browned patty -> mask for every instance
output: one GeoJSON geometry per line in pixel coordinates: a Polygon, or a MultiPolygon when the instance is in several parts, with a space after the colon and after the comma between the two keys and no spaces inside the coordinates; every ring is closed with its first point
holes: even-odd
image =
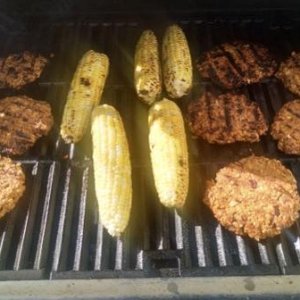
{"type": "Polygon", "coordinates": [[[295,100],[285,104],[278,112],[275,117],[273,123],[271,127],[271,134],[274,139],[278,141],[278,148],[284,152],[288,154],[300,154],[300,100],[295,100]]]}
{"type": "Polygon", "coordinates": [[[277,63],[267,48],[257,44],[241,42],[236,41],[232,43],[224,43],[203,54],[198,61],[197,66],[198,69],[202,78],[208,79],[220,86],[227,89],[233,89],[241,86],[258,82],[265,78],[272,76],[275,72],[277,68],[277,63]]]}
{"type": "Polygon", "coordinates": [[[25,190],[25,176],[22,169],[20,165],[12,161],[11,159],[0,156],[0,218],[10,211],[14,208],[16,204],[23,194],[25,190]]]}
{"type": "Polygon", "coordinates": [[[243,94],[235,92],[227,93],[217,96],[209,92],[205,92],[197,102],[192,102],[188,108],[188,112],[189,126],[194,136],[200,137],[206,140],[210,143],[224,144],[233,143],[239,141],[255,142],[259,141],[261,135],[265,134],[268,128],[264,117],[257,103],[252,102],[243,94]]]}
{"type": "Polygon", "coordinates": [[[219,170],[214,181],[209,182],[204,201],[212,210],[217,220],[227,229],[239,235],[247,235],[252,238],[259,240],[274,236],[280,234],[283,229],[291,226],[297,219],[299,215],[300,203],[300,199],[297,189],[296,181],[292,173],[277,160],[254,156],[250,156],[239,161],[231,164],[219,170]]]}
{"type": "Polygon", "coordinates": [[[0,149],[2,153],[16,155],[20,155],[26,152],[29,148],[33,146],[37,139],[48,134],[53,125],[53,119],[50,105],[46,102],[34,100],[26,96],[15,96],[9,97],[0,100],[0,149]]]}
{"type": "Polygon", "coordinates": [[[293,93],[297,95],[300,95],[300,52],[293,52],[289,58],[286,61],[282,62],[278,71],[275,76],[280,79],[283,83],[287,89],[288,89],[293,93]]]}
{"type": "Polygon", "coordinates": [[[32,53],[28,51],[21,53],[8,55],[7,57],[0,57],[0,87],[8,87],[18,89],[22,88],[25,85],[34,81],[39,78],[46,65],[48,61],[46,58],[41,55],[32,53]]]}

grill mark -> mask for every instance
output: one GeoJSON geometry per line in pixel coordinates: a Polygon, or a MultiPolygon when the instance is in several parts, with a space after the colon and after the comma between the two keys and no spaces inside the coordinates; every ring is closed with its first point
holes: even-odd
{"type": "Polygon", "coordinates": [[[239,55],[241,59],[241,60],[245,62],[246,70],[244,73],[245,77],[244,76],[244,81],[253,80],[253,77],[255,77],[255,71],[253,67],[248,61],[248,59],[244,52],[241,49],[241,45],[239,44],[236,45],[236,50],[239,55]]]}
{"type": "Polygon", "coordinates": [[[265,72],[269,70],[273,65],[273,61],[271,57],[267,55],[265,56],[260,55],[258,51],[257,50],[258,45],[249,44],[249,47],[256,59],[258,66],[264,70],[265,72]]]}
{"type": "Polygon", "coordinates": [[[289,107],[286,108],[288,112],[297,118],[300,119],[300,114],[294,111],[289,107]]]}
{"type": "Polygon", "coordinates": [[[258,63],[262,62],[266,60],[266,58],[260,55],[254,45],[250,43],[249,45],[249,49],[252,51],[253,55],[257,61],[257,63],[258,63]]]}
{"type": "Polygon", "coordinates": [[[222,81],[218,73],[215,69],[212,62],[209,59],[208,64],[208,74],[211,79],[216,82],[223,85],[222,82],[222,81]]]}
{"type": "MultiPolygon", "coordinates": [[[[237,110],[238,114],[242,115],[244,111],[244,105],[241,105],[241,103],[240,99],[238,99],[237,104],[237,110]]],[[[240,96],[239,94],[238,96],[240,96]]]]}
{"type": "Polygon", "coordinates": [[[237,44],[235,49],[243,61],[245,61],[247,66],[249,66],[249,64],[247,62],[247,58],[244,54],[242,50],[241,51],[240,46],[241,45],[237,44]]]}
{"type": "Polygon", "coordinates": [[[224,48],[224,46],[220,45],[222,46],[219,46],[222,51],[223,52],[225,57],[226,57],[228,61],[230,66],[234,69],[241,78],[241,80],[244,75],[244,71],[241,68],[238,62],[235,61],[235,59],[231,53],[224,48]]]}
{"type": "Polygon", "coordinates": [[[233,129],[231,116],[230,113],[229,100],[227,96],[227,95],[222,98],[224,99],[223,102],[224,111],[226,126],[226,131],[230,132],[233,129]]]}
{"type": "Polygon", "coordinates": [[[209,122],[209,126],[211,126],[213,119],[212,121],[212,117],[211,112],[212,108],[211,104],[212,98],[210,93],[206,93],[204,96],[206,104],[207,110],[207,114],[209,122]]]}
{"type": "Polygon", "coordinates": [[[5,125],[1,124],[0,125],[0,131],[1,129],[4,133],[5,131],[9,132],[9,127],[5,125]]]}
{"type": "Polygon", "coordinates": [[[35,64],[37,60],[37,55],[35,54],[32,55],[31,64],[31,71],[35,70],[34,69],[35,64]]]}
{"type": "Polygon", "coordinates": [[[259,106],[255,103],[254,102],[253,116],[254,114],[255,121],[259,122],[260,118],[259,106]]]}
{"type": "Polygon", "coordinates": [[[218,58],[224,58],[224,52],[223,52],[218,55],[213,56],[212,57],[210,53],[208,53],[208,62],[210,67],[208,72],[211,77],[217,82],[223,86],[228,85],[232,86],[232,84],[229,78],[234,78],[235,80],[239,80],[236,75],[231,69],[235,70],[235,68],[229,63],[226,69],[226,65],[225,67],[225,71],[217,65],[215,63],[215,59],[218,58]],[[222,72],[219,71],[224,71],[224,76],[222,76],[222,72]]]}
{"type": "Polygon", "coordinates": [[[44,110],[39,108],[36,102],[35,104],[25,102],[29,100],[27,99],[21,99],[24,101],[16,100],[12,99],[9,104],[15,104],[18,108],[21,107],[25,109],[30,109],[32,114],[36,112],[39,113],[43,114],[46,111],[44,110]]]}
{"type": "Polygon", "coordinates": [[[3,72],[3,68],[5,65],[6,61],[8,57],[9,56],[4,56],[6,57],[3,57],[2,63],[0,67],[0,72],[3,72]]]}

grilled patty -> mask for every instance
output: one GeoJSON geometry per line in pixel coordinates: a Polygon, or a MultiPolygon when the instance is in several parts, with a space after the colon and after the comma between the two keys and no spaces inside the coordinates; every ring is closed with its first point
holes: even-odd
{"type": "Polygon", "coordinates": [[[254,239],[259,240],[278,235],[283,229],[291,226],[299,216],[300,202],[296,181],[291,172],[281,164],[278,160],[261,157],[251,156],[230,164],[219,171],[216,176],[215,180],[209,182],[204,201],[212,210],[217,220],[227,229],[239,235],[247,235],[254,239]]]}
{"type": "Polygon", "coordinates": [[[46,102],[34,100],[26,96],[15,96],[13,97],[8,97],[0,100],[0,151],[5,154],[20,155],[26,152],[29,148],[33,146],[37,139],[48,134],[53,125],[53,119],[50,105],[46,102]]]}
{"type": "Polygon", "coordinates": [[[293,93],[300,96],[300,52],[293,52],[289,58],[286,61],[282,62],[278,71],[275,76],[282,81],[286,88],[290,90],[293,93]]]}
{"type": "Polygon", "coordinates": [[[25,176],[22,169],[20,165],[12,161],[10,158],[0,157],[0,218],[10,211],[14,208],[16,204],[23,194],[25,190],[25,176]]]}
{"type": "Polygon", "coordinates": [[[274,139],[278,141],[278,148],[284,152],[288,154],[295,154],[300,155],[300,100],[295,100],[285,104],[278,112],[275,117],[273,123],[271,127],[271,134],[274,139]]]}
{"type": "Polygon", "coordinates": [[[0,86],[4,88],[4,87],[8,87],[18,89],[22,88],[25,85],[34,81],[39,78],[48,61],[46,58],[41,55],[26,51],[22,53],[8,55],[7,57],[0,57],[0,86]]]}
{"type": "Polygon", "coordinates": [[[241,86],[258,82],[265,78],[272,76],[275,72],[277,68],[277,63],[267,48],[257,44],[240,42],[239,41],[231,43],[224,43],[207,52],[198,60],[197,67],[202,78],[208,79],[220,86],[226,89],[233,89],[241,86]]]}
{"type": "Polygon", "coordinates": [[[194,136],[202,138],[210,143],[225,144],[233,143],[239,141],[255,142],[259,141],[261,135],[265,134],[268,128],[264,117],[257,103],[251,102],[244,94],[235,92],[226,93],[218,96],[206,91],[197,102],[192,102],[188,108],[188,114],[189,126],[194,136]]]}

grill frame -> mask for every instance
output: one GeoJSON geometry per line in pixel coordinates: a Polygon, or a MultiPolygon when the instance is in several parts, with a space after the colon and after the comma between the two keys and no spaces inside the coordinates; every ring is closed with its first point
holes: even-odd
{"type": "MultiPolygon", "coordinates": [[[[260,243],[256,247],[249,239],[237,238],[218,225],[206,208],[194,200],[201,191],[196,185],[204,180],[202,172],[211,177],[219,167],[250,152],[248,144],[219,147],[213,147],[189,139],[192,182],[186,210],[182,212],[183,218],[159,205],[154,189],[149,160],[146,140],[147,129],[137,125],[146,122],[146,108],[136,98],[132,85],[131,66],[135,42],[143,29],[149,26],[157,32],[160,40],[165,26],[171,22],[168,18],[158,24],[156,16],[142,21],[123,15],[124,20],[107,21],[105,17],[101,23],[93,18],[82,20],[63,19],[58,21],[48,20],[41,22],[34,18],[27,19],[20,27],[26,30],[1,33],[8,38],[2,54],[8,53],[13,49],[29,48],[43,52],[54,52],[56,56],[39,81],[21,90],[26,94],[49,101],[55,113],[55,123],[59,125],[65,98],[72,73],[81,54],[92,44],[95,50],[100,50],[112,55],[112,68],[103,97],[103,102],[115,105],[122,115],[129,141],[133,167],[134,204],[132,221],[124,238],[115,240],[109,237],[101,225],[96,224],[93,178],[88,134],[79,146],[66,146],[58,137],[58,125],[56,125],[49,138],[44,138],[25,156],[20,158],[20,163],[44,170],[44,166],[47,180],[42,180],[38,173],[34,180],[41,184],[41,192],[37,191],[36,183],[33,188],[34,197],[26,197],[29,216],[43,213],[36,219],[17,218],[18,209],[8,216],[9,230],[0,232],[0,240],[12,241],[12,235],[16,232],[19,243],[10,247],[2,255],[0,242],[0,262],[6,260],[9,250],[13,249],[6,265],[0,271],[0,280],[34,279],[56,279],[169,277],[277,275],[300,273],[298,248],[292,249],[291,244],[299,227],[299,223],[289,232],[290,241],[283,235],[265,243],[260,243]],[[36,222],[40,227],[39,236],[27,245],[36,222]],[[203,219],[193,212],[198,210],[209,217],[203,219]],[[136,229],[136,224],[143,224],[143,233],[136,229]],[[36,255],[34,259],[28,254],[33,247],[36,255]],[[64,45],[72,45],[72,51],[65,50],[64,45]],[[78,227],[74,237],[71,228],[78,227]],[[207,161],[199,162],[200,157],[206,157],[207,161]],[[40,45],[36,44],[37,39],[44,41],[40,45]],[[15,230],[10,225],[18,225],[19,229],[15,230]],[[141,137],[138,143],[134,140],[136,136],[141,137]],[[50,35],[43,38],[47,29],[50,35]],[[258,255],[262,263],[257,265],[258,255]],[[62,68],[62,62],[66,62],[66,67],[62,68]],[[32,31],[37,23],[39,28],[32,31]]],[[[233,37],[236,25],[244,26],[238,35],[249,29],[252,40],[263,22],[282,33],[278,35],[285,41],[280,51],[286,53],[297,44],[295,34],[300,24],[299,20],[288,20],[287,24],[274,25],[274,20],[265,20],[256,16],[249,19],[234,19],[187,17],[173,17],[186,31],[194,60],[197,54],[222,40],[222,32],[230,32],[233,37]],[[203,44],[198,39],[202,33],[206,33],[203,44]],[[286,38],[282,32],[291,33],[286,38]]],[[[283,102],[283,97],[291,97],[274,78],[246,89],[259,104],[269,121],[283,102]]],[[[268,135],[261,143],[250,147],[254,153],[262,153],[279,158],[288,165],[293,165],[299,181],[299,159],[279,152],[268,135]]],[[[182,109],[197,93],[207,82],[199,83],[195,68],[195,91],[183,100],[182,109]]],[[[8,90],[1,92],[1,96],[13,93],[8,90]]],[[[269,30],[262,30],[264,38],[269,30]]]]}

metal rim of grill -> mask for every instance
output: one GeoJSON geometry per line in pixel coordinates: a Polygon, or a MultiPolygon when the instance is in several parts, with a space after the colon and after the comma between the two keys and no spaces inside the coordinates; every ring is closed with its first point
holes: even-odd
{"type": "MultiPolygon", "coordinates": [[[[27,49],[55,55],[39,81],[28,86],[22,92],[32,98],[43,99],[50,103],[55,115],[55,125],[49,137],[41,139],[26,156],[19,158],[27,175],[27,187],[26,194],[15,210],[0,221],[0,280],[33,279],[173,277],[200,276],[300,274],[300,237],[299,222],[279,236],[259,243],[247,238],[236,236],[221,227],[200,200],[205,178],[213,177],[216,171],[226,163],[253,153],[279,158],[290,168],[300,182],[300,163],[299,158],[282,154],[268,133],[259,143],[215,146],[189,138],[189,147],[191,170],[191,183],[186,208],[183,212],[170,211],[159,204],[154,187],[147,145],[147,107],[137,100],[133,87],[133,55],[136,42],[143,29],[150,26],[157,34],[160,40],[167,21],[160,24],[148,22],[144,24],[137,20],[117,22],[81,21],[41,22],[36,28],[34,22],[27,22],[28,31],[14,32],[0,32],[0,37],[5,41],[0,55],[27,49]],[[90,48],[104,52],[109,55],[112,64],[102,103],[113,104],[119,111],[124,121],[129,143],[133,166],[133,207],[130,224],[125,236],[119,239],[112,239],[98,221],[94,191],[89,132],[80,144],[67,146],[58,138],[59,126],[71,76],[81,55],[90,48]],[[139,126],[142,119],[145,126],[139,126]]],[[[262,19],[236,20],[216,19],[212,20],[192,18],[177,20],[187,35],[194,62],[200,53],[222,42],[237,39],[262,41],[281,59],[300,46],[297,37],[299,23],[295,21],[285,25],[277,25],[262,19]]],[[[278,80],[273,78],[241,89],[259,104],[269,124],[282,105],[293,98],[278,80]]],[[[194,63],[195,79],[193,92],[183,100],[182,106],[196,97],[197,91],[210,83],[199,81],[194,63]]],[[[10,90],[1,90],[1,98],[14,93],[10,90]]]]}

